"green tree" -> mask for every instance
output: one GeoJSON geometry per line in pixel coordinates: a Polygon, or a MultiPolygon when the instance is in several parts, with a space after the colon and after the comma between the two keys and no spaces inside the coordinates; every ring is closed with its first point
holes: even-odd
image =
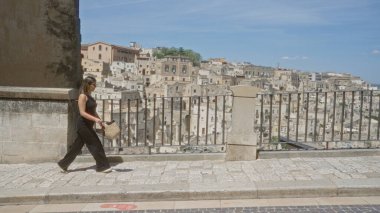
{"type": "Polygon", "coordinates": [[[161,48],[156,48],[153,53],[153,56],[159,58],[157,59],[161,59],[167,56],[184,56],[189,58],[192,62],[194,66],[199,66],[202,59],[201,55],[198,53],[190,49],[185,49],[182,47],[177,48],[173,47],[169,48],[165,47],[159,47],[161,48]]]}

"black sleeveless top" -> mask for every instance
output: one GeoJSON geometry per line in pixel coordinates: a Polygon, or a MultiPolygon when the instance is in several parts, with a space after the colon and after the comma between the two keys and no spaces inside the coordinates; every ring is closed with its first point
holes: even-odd
{"type": "MultiPolygon", "coordinates": [[[[95,100],[92,96],[88,95],[85,96],[87,96],[87,100],[86,104],[85,111],[86,112],[91,115],[96,116],[96,109],[97,105],[95,100]]],[[[78,122],[78,126],[83,124],[87,126],[92,128],[95,123],[94,121],[90,120],[87,119],[81,116],[79,116],[78,122]]]]}

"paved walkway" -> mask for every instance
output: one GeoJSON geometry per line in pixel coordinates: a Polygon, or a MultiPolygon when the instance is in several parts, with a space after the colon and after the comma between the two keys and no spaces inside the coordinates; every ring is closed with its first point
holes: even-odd
{"type": "Polygon", "coordinates": [[[4,204],[21,203],[55,203],[125,201],[194,200],[254,199],[259,198],[325,197],[366,196],[380,196],[380,156],[369,156],[365,157],[315,158],[267,159],[241,162],[228,162],[216,160],[192,161],[163,161],[157,162],[147,161],[125,162],[113,166],[114,172],[108,174],[96,173],[92,163],[74,163],[69,169],[69,174],[60,173],[56,164],[52,163],[32,164],[0,164],[0,203],[4,204]]]}

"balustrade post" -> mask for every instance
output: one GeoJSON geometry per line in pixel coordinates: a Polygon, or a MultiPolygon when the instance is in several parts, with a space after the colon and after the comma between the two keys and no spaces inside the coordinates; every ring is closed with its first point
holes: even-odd
{"type": "Polygon", "coordinates": [[[259,100],[256,96],[260,89],[258,88],[247,86],[236,86],[231,88],[233,95],[232,118],[232,131],[228,134],[226,160],[232,161],[251,160],[256,160],[257,156],[257,134],[254,130],[255,110],[255,105],[259,100]]]}

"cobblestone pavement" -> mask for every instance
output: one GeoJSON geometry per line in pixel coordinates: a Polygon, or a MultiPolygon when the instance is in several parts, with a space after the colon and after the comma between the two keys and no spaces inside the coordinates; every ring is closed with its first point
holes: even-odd
{"type": "Polygon", "coordinates": [[[58,203],[128,201],[191,200],[236,199],[312,197],[321,197],[380,196],[380,156],[367,156],[363,157],[311,158],[261,159],[254,161],[230,161],[214,160],[192,161],[143,161],[125,162],[113,165],[113,172],[107,174],[95,172],[94,163],[74,163],[69,169],[69,173],[61,173],[56,163],[24,164],[0,164],[0,203],[9,204],[29,204],[38,203],[51,204],[58,203]]]}
{"type": "Polygon", "coordinates": [[[149,162],[145,161],[131,162],[125,162],[113,166],[114,172],[108,174],[98,173],[95,172],[94,163],[74,163],[69,169],[69,173],[65,174],[58,172],[58,166],[54,163],[28,164],[0,164],[0,189],[27,189],[57,187],[75,186],[139,185],[170,184],[193,183],[191,184],[214,183],[223,184],[232,182],[237,183],[248,184],[261,181],[287,181],[310,180],[335,179],[355,179],[380,178],[380,156],[365,157],[321,158],[301,158],[279,159],[260,159],[255,161],[235,162],[213,161],[171,161],[149,162]]]}
{"type": "MultiPolygon", "coordinates": [[[[380,213],[380,205],[348,205],[346,206],[282,206],[260,207],[247,207],[225,208],[215,208],[193,209],[165,209],[143,210],[121,211],[110,211],[108,212],[102,211],[98,213],[117,213],[121,212],[126,213],[185,213],[306,213],[304,212],[311,213],[380,213]]],[[[81,211],[81,213],[97,213],[97,211],[91,211],[85,212],[81,211]]]]}

